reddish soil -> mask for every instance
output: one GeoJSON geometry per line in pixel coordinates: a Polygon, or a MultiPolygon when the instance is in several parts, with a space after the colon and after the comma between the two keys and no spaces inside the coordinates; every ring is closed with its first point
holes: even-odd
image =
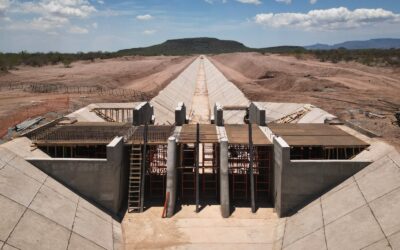
{"type": "Polygon", "coordinates": [[[147,94],[147,98],[154,96],[190,64],[196,58],[192,57],[170,57],[166,56],[148,57],[135,56],[103,60],[98,60],[94,62],[80,61],[72,63],[70,68],[66,68],[62,65],[45,66],[40,68],[21,66],[17,69],[0,75],[0,131],[2,135],[10,127],[28,118],[55,112],[61,115],[94,102],[120,102],[137,101],[139,97],[129,94],[133,89],[147,94]],[[61,85],[64,89],[45,93],[34,93],[28,89],[9,89],[11,87],[28,85],[32,84],[41,85],[61,85]],[[95,86],[114,91],[103,93],[79,91],[91,86],[95,86]],[[73,93],[64,93],[66,87],[78,90],[73,93]],[[68,104],[62,105],[66,97],[68,98],[68,104]],[[125,89],[128,95],[123,94],[125,89]]]}
{"type": "Polygon", "coordinates": [[[303,59],[288,56],[272,55],[264,55],[257,53],[232,53],[212,56],[211,60],[224,74],[227,78],[236,84],[247,96],[250,100],[257,101],[311,103],[345,120],[353,120],[365,128],[382,135],[384,139],[400,148],[400,128],[393,124],[395,111],[400,109],[400,68],[370,67],[356,63],[340,63],[336,64],[320,62],[311,58],[303,59]],[[369,118],[364,115],[365,111],[385,115],[383,119],[369,118]]]}

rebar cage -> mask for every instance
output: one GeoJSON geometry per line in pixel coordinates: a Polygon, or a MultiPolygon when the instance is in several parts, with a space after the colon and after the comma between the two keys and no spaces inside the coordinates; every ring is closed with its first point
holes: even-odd
{"type": "MultiPolygon", "coordinates": [[[[228,166],[230,182],[230,195],[233,202],[237,204],[242,203],[246,203],[250,201],[250,151],[249,145],[243,144],[230,144],[228,148],[228,166]]],[[[253,173],[255,182],[254,183],[255,198],[257,202],[266,202],[270,201],[271,194],[272,168],[271,166],[272,162],[272,152],[271,147],[265,146],[253,146],[254,151],[253,162],[253,173]]]]}

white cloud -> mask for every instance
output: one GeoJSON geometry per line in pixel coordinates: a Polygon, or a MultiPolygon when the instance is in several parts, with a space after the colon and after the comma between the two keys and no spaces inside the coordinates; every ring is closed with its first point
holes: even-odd
{"type": "Polygon", "coordinates": [[[10,5],[10,4],[9,0],[0,0],[0,12],[5,11],[10,5]]]}
{"type": "Polygon", "coordinates": [[[28,13],[32,13],[44,15],[55,15],[69,17],[73,17],[86,18],[91,14],[97,11],[95,7],[91,3],[86,0],[39,0],[41,1],[15,2],[15,6],[14,11],[17,12],[28,13]]]}
{"type": "Polygon", "coordinates": [[[275,0],[275,1],[280,3],[291,4],[292,2],[292,0],[275,0]]]}
{"type": "Polygon", "coordinates": [[[92,27],[96,29],[98,28],[98,23],[94,22],[93,24],[92,22],[92,27]]]}
{"type": "Polygon", "coordinates": [[[43,0],[39,2],[40,7],[42,7],[45,11],[49,13],[62,15],[65,16],[72,16],[81,17],[81,18],[89,16],[91,13],[96,12],[96,8],[89,3],[88,1],[84,0],[43,0]]]}
{"type": "Polygon", "coordinates": [[[309,30],[314,29],[324,30],[329,29],[333,30],[354,28],[381,23],[390,22],[400,22],[400,15],[384,9],[356,9],[352,11],[344,7],[336,8],[321,10],[313,10],[306,13],[267,13],[259,14],[254,17],[254,21],[258,24],[270,27],[278,28],[283,27],[292,27],[309,30]]]}
{"type": "Polygon", "coordinates": [[[102,0],[98,0],[97,2],[102,5],[106,3],[102,0]]]}
{"type": "Polygon", "coordinates": [[[147,21],[153,19],[153,16],[152,16],[148,14],[144,15],[140,15],[136,16],[136,19],[142,21],[147,21]]]}
{"type": "Polygon", "coordinates": [[[10,1],[8,0],[0,0],[0,18],[3,17],[4,17],[5,12],[6,12],[10,5],[10,1]]]}
{"type": "Polygon", "coordinates": [[[313,4],[317,3],[318,0],[310,0],[310,4],[313,4]]]}
{"type": "Polygon", "coordinates": [[[6,29],[11,30],[33,30],[45,32],[49,33],[54,31],[54,29],[60,28],[65,26],[65,25],[69,24],[69,20],[67,18],[61,17],[39,17],[33,19],[28,22],[24,21],[15,21],[6,27],[6,29]]]}
{"type": "Polygon", "coordinates": [[[70,26],[69,33],[76,34],[87,34],[89,31],[85,28],[80,27],[76,26],[72,26],[71,28],[70,26]]]}
{"type": "Polygon", "coordinates": [[[148,35],[152,35],[156,33],[156,30],[146,30],[142,32],[144,33],[142,34],[148,35]]]}
{"type": "Polygon", "coordinates": [[[259,0],[235,0],[241,3],[248,4],[250,4],[259,5],[263,3],[259,0]]]}
{"type": "Polygon", "coordinates": [[[216,2],[220,2],[224,4],[227,3],[227,0],[204,0],[206,3],[213,4],[216,2]]]}

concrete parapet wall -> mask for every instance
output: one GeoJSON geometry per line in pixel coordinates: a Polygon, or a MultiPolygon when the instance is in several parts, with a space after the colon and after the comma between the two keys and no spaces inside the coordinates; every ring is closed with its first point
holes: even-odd
{"type": "Polygon", "coordinates": [[[122,137],[116,137],[107,147],[107,159],[51,158],[28,158],[26,160],[50,176],[59,181],[77,193],[90,200],[98,204],[116,216],[120,212],[125,195],[124,186],[123,175],[126,169],[124,159],[124,145],[122,137]]]}
{"type": "Polygon", "coordinates": [[[276,137],[274,140],[274,199],[276,212],[280,217],[289,215],[306,205],[314,199],[320,196],[364,168],[371,163],[371,161],[339,160],[290,160],[290,148],[281,137],[276,137]]]}
{"type": "Polygon", "coordinates": [[[136,126],[147,124],[149,124],[151,123],[154,112],[154,109],[152,105],[148,102],[144,102],[134,108],[133,111],[133,125],[136,126]]]}
{"type": "Polygon", "coordinates": [[[249,107],[249,121],[254,124],[257,124],[261,126],[265,126],[266,125],[265,114],[265,110],[261,108],[256,104],[252,102],[249,107]]]}

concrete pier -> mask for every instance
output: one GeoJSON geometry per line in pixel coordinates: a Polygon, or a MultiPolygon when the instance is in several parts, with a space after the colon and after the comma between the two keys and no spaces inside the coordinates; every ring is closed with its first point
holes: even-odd
{"type": "Polygon", "coordinates": [[[222,139],[220,143],[220,199],[221,213],[222,217],[227,218],[230,216],[230,209],[229,188],[229,183],[228,162],[228,140],[226,139],[222,139]]]}
{"type": "Polygon", "coordinates": [[[168,141],[167,162],[167,178],[166,189],[167,195],[169,192],[169,198],[168,202],[167,215],[168,219],[174,215],[175,209],[177,190],[177,178],[176,157],[176,138],[174,137],[170,137],[168,141]]]}

